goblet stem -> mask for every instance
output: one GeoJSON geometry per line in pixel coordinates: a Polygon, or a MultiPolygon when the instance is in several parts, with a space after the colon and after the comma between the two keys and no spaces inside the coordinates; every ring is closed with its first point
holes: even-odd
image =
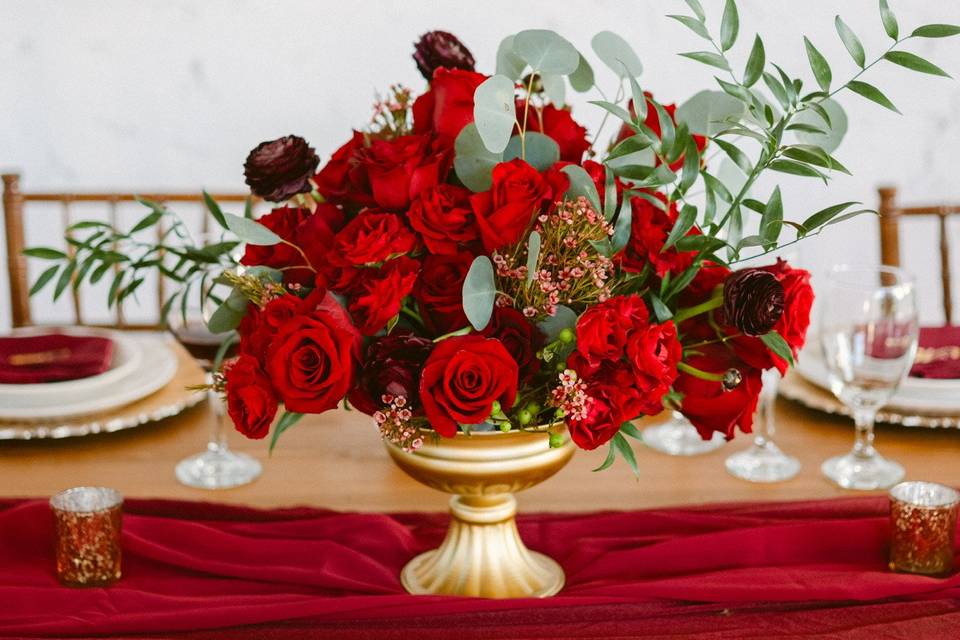
{"type": "Polygon", "coordinates": [[[208,397],[208,401],[213,411],[213,420],[211,420],[211,430],[209,440],[207,446],[208,450],[214,452],[223,452],[227,447],[227,443],[225,425],[225,409],[224,404],[218,393],[211,389],[207,391],[208,397]]]}
{"type": "Polygon", "coordinates": [[[853,455],[860,459],[866,460],[875,458],[877,453],[873,445],[874,439],[874,425],[876,412],[874,409],[858,408],[854,410],[855,429],[855,442],[853,450],[853,455]]]}

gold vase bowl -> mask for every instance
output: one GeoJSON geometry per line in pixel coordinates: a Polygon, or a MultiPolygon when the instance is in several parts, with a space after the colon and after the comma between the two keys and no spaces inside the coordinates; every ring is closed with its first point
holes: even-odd
{"type": "Polygon", "coordinates": [[[569,461],[576,449],[565,429],[559,424],[552,429],[562,435],[562,444],[553,448],[549,447],[550,430],[460,433],[453,438],[430,439],[416,452],[405,452],[394,444],[386,443],[388,452],[399,467],[416,480],[430,487],[453,495],[450,501],[451,524],[441,546],[417,556],[404,567],[401,574],[402,585],[412,594],[435,594],[498,598],[545,597],[557,593],[564,585],[563,569],[551,558],[526,548],[515,525],[516,501],[512,494],[533,486],[551,477],[569,461]]]}

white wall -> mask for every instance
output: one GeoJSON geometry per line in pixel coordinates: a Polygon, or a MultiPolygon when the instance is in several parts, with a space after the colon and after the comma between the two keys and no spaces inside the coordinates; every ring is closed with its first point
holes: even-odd
{"type": "MultiPolygon", "coordinates": [[[[22,169],[24,190],[242,189],[242,160],[256,142],[289,133],[302,134],[325,156],[367,120],[374,90],[398,81],[418,89],[424,84],[410,59],[411,43],[423,32],[437,27],[455,32],[474,52],[481,70],[492,71],[495,49],[502,36],[525,28],[544,27],[559,31],[585,52],[594,33],[609,28],[630,39],[646,64],[642,83],[662,101],[682,101],[711,82],[707,68],[673,54],[702,48],[701,40],[662,14],[688,12],[682,2],[592,0],[579,2],[498,0],[475,2],[416,0],[388,2],[210,0],[206,1],[166,0],[0,0],[0,169],[22,169]]],[[[818,181],[782,177],[787,212],[797,218],[840,200],[861,200],[873,207],[877,183],[897,183],[906,199],[917,201],[960,200],[960,83],[921,75],[884,63],[866,77],[882,87],[906,115],[901,117],[853,95],[843,97],[851,121],[847,141],[837,154],[855,176],[836,178],[828,194],[818,181]]],[[[847,78],[855,69],[835,33],[832,20],[838,11],[862,38],[871,57],[887,46],[874,0],[798,2],[794,0],[741,0],[741,41],[733,56],[743,64],[755,31],[764,35],[769,57],[809,79],[801,36],[807,34],[834,64],[834,78],[847,78]]],[[[875,220],[863,218],[834,229],[801,249],[801,261],[817,271],[838,260],[877,260],[875,220]]],[[[905,235],[909,267],[920,274],[925,321],[940,320],[934,227],[918,222],[905,235]]],[[[960,7],[954,2],[893,0],[904,31],[929,22],[960,22],[960,7]]],[[[908,47],[960,77],[960,39],[918,41],[908,47]]],[[[30,224],[28,242],[51,243],[60,230],[53,224],[30,224]]],[[[577,118],[596,127],[598,111],[578,95],[574,111],[577,118]]],[[[0,328],[10,323],[6,277],[0,279],[0,328]]],[[[716,31],[722,6],[721,0],[703,0],[716,31]]],[[[66,304],[53,309],[43,302],[40,312],[69,317],[66,304]]],[[[765,196],[772,182],[758,189],[765,196]]]]}

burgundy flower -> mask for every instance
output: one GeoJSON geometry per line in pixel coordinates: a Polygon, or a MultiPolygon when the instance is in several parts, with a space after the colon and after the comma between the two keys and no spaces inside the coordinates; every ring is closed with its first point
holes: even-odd
{"type": "Polygon", "coordinates": [[[723,312],[727,323],[735,327],[748,336],[759,336],[771,331],[783,314],[785,299],[784,287],[775,275],[767,271],[759,269],[744,269],[732,273],[725,279],[724,290],[723,312]]]}
{"type": "Polygon", "coordinates": [[[437,30],[425,33],[415,45],[413,57],[421,74],[429,81],[433,78],[434,71],[438,68],[459,69],[470,71],[474,70],[475,61],[471,53],[462,43],[459,39],[449,32],[437,30]]]}
{"type": "Polygon", "coordinates": [[[311,191],[310,179],[319,165],[319,157],[303,138],[291,135],[271,141],[263,142],[251,151],[244,164],[244,172],[247,184],[255,195],[274,202],[282,202],[299,193],[311,191]]]}
{"type": "Polygon", "coordinates": [[[370,416],[384,405],[380,397],[387,394],[406,398],[406,406],[416,415],[423,415],[419,399],[419,382],[422,368],[433,347],[433,340],[408,333],[395,333],[372,340],[366,350],[363,367],[358,377],[358,385],[350,392],[349,401],[354,407],[370,416]]]}
{"type": "Polygon", "coordinates": [[[529,381],[540,369],[540,361],[537,357],[537,352],[543,347],[546,337],[534,324],[519,311],[510,307],[496,307],[487,326],[480,334],[500,340],[518,364],[520,381],[525,382],[529,381]]]}

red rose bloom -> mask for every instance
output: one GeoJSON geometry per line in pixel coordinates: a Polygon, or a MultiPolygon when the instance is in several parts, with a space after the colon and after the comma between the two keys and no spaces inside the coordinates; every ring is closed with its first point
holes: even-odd
{"type": "Polygon", "coordinates": [[[702,354],[690,357],[687,361],[690,366],[713,373],[722,373],[732,367],[740,372],[742,379],[739,385],[730,391],[725,391],[721,382],[703,380],[682,371],[674,384],[674,389],[682,394],[681,411],[697,429],[703,439],[710,439],[715,431],[723,433],[728,440],[733,438],[736,426],[746,433],[751,433],[753,418],[762,385],[760,371],[737,358],[733,351],[721,345],[709,345],[697,348],[702,354]]]}
{"type": "Polygon", "coordinates": [[[348,396],[352,406],[365,413],[371,415],[383,406],[382,396],[388,395],[406,398],[406,407],[412,411],[413,415],[423,415],[419,399],[419,383],[422,368],[433,347],[433,340],[408,333],[396,332],[374,339],[367,348],[357,385],[348,396]]]}
{"type": "Polygon", "coordinates": [[[303,311],[280,326],[272,341],[268,355],[267,372],[276,392],[288,410],[301,413],[319,413],[334,408],[352,386],[359,354],[360,336],[344,309],[328,292],[318,303],[312,302],[320,297],[313,295],[303,311]]]}
{"type": "Polygon", "coordinates": [[[475,256],[467,252],[460,252],[453,255],[427,255],[423,261],[421,277],[414,291],[414,296],[418,302],[421,315],[429,331],[437,335],[442,335],[467,326],[468,322],[462,307],[462,285],[475,256]]]}
{"type": "Polygon", "coordinates": [[[416,244],[416,237],[398,215],[369,209],[363,211],[337,233],[333,246],[337,264],[360,266],[383,262],[394,256],[412,251],[416,244]]]}
{"type": "MultiPolygon", "coordinates": [[[[662,131],[660,123],[659,115],[650,100],[653,96],[648,92],[643,92],[647,99],[647,114],[644,124],[649,128],[659,137],[662,131]]],[[[634,130],[624,123],[619,132],[615,141],[615,144],[635,134],[634,130]]],[[[702,153],[708,143],[706,137],[694,134],[693,138],[698,150],[702,153]]],[[[662,106],[676,126],[675,112],[677,104],[662,104],[662,106]]],[[[681,168],[683,164],[683,155],[669,165],[670,169],[675,171],[681,168]]],[[[632,99],[629,105],[629,110],[632,116],[636,116],[632,99]]],[[[656,164],[660,165],[660,160],[656,159],[656,164]]]]}
{"type": "Polygon", "coordinates": [[[354,131],[352,138],[335,152],[328,163],[314,176],[313,180],[317,187],[317,191],[328,201],[334,203],[348,203],[364,206],[370,206],[374,204],[365,170],[359,160],[359,153],[364,147],[364,134],[354,131]]]}
{"type": "Polygon", "coordinates": [[[359,153],[359,159],[365,169],[375,203],[386,210],[402,211],[408,208],[410,201],[423,191],[444,181],[448,172],[451,159],[449,151],[432,151],[429,136],[409,135],[391,139],[377,139],[359,153]]]}
{"type": "MultiPolygon", "coordinates": [[[[587,130],[573,119],[569,108],[559,108],[551,104],[547,104],[538,112],[531,108],[527,115],[527,130],[531,132],[537,132],[545,134],[556,142],[559,148],[561,161],[579,164],[585,152],[591,146],[586,136],[587,130]]],[[[517,101],[517,117],[519,122],[523,122],[524,101],[517,101]]]]}
{"type": "Polygon", "coordinates": [[[420,96],[413,105],[414,131],[419,134],[431,133],[436,135],[444,146],[451,147],[457,136],[466,125],[473,122],[474,94],[476,88],[488,77],[482,74],[459,69],[438,68],[434,73],[429,91],[420,96]]]}
{"type": "MultiPolygon", "coordinates": [[[[318,203],[313,213],[295,229],[292,242],[303,250],[311,265],[318,271],[330,263],[330,248],[333,243],[335,235],[344,225],[344,215],[340,207],[327,203],[318,203]]],[[[310,273],[308,277],[314,275],[310,273]]]]}
{"type": "Polygon", "coordinates": [[[439,342],[425,363],[420,384],[420,396],[425,415],[431,426],[443,437],[454,437],[460,424],[479,424],[491,415],[493,401],[499,401],[502,407],[509,408],[515,403],[518,380],[518,365],[498,340],[475,335],[448,338],[439,342]]]}
{"type": "MultiPolygon", "coordinates": [[[[696,251],[680,252],[673,246],[663,251],[663,246],[676,221],[678,215],[675,204],[671,203],[666,212],[644,198],[636,196],[631,199],[632,212],[631,235],[625,248],[619,255],[622,269],[626,271],[640,273],[646,264],[650,264],[657,276],[662,277],[668,272],[677,275],[691,265],[696,251]]],[[[686,235],[693,235],[699,233],[695,228],[686,235]]],[[[664,200],[663,195],[656,193],[657,199],[664,200]]]]}
{"type": "Polygon", "coordinates": [[[495,307],[490,321],[480,334],[488,337],[498,339],[506,348],[518,364],[520,381],[526,383],[540,370],[540,362],[536,354],[544,346],[546,336],[519,311],[511,307],[495,307]]]}
{"type": "MultiPolygon", "coordinates": [[[[286,244],[279,243],[274,245],[266,246],[247,244],[243,256],[240,261],[244,266],[263,266],[279,269],[306,265],[305,261],[296,249],[286,244]]],[[[311,216],[311,212],[305,208],[281,207],[261,216],[257,221],[285,240],[295,243],[297,227],[311,216]]],[[[311,272],[307,268],[285,271],[285,280],[303,283],[311,281],[311,272]],[[300,278],[305,278],[304,282],[300,278]]]]}
{"type": "Polygon", "coordinates": [[[428,250],[433,253],[451,255],[456,253],[460,246],[478,240],[479,232],[473,212],[470,207],[470,191],[462,187],[446,184],[441,184],[423,192],[412,204],[408,214],[410,224],[421,236],[428,250]]]}
{"type": "Polygon", "coordinates": [[[420,262],[405,255],[387,262],[381,268],[364,270],[349,307],[351,314],[358,320],[359,330],[364,335],[370,336],[385,328],[389,320],[399,313],[404,298],[412,292],[420,270],[420,262]]]}
{"type": "Polygon", "coordinates": [[[256,358],[265,367],[271,342],[279,327],[298,314],[304,305],[304,301],[292,294],[287,293],[270,301],[261,309],[251,304],[248,309],[238,328],[240,339],[239,350],[241,354],[247,354],[256,358]]]}
{"type": "Polygon", "coordinates": [[[577,372],[582,375],[599,366],[602,361],[618,361],[626,355],[628,339],[649,326],[649,313],[641,297],[634,295],[612,297],[606,301],[590,307],[580,316],[576,326],[577,352],[584,358],[587,369],[577,372]]]}
{"type": "Polygon", "coordinates": [[[491,190],[471,195],[471,204],[476,217],[485,251],[490,252],[520,240],[536,213],[562,195],[566,188],[558,192],[560,184],[552,184],[533,167],[521,159],[518,158],[499,164],[493,168],[491,190]]]}
{"type": "Polygon", "coordinates": [[[224,372],[226,387],[227,410],[237,430],[249,439],[262,439],[267,435],[278,408],[278,402],[272,390],[270,380],[264,375],[256,358],[242,353],[235,361],[225,368],[224,372]]]}

